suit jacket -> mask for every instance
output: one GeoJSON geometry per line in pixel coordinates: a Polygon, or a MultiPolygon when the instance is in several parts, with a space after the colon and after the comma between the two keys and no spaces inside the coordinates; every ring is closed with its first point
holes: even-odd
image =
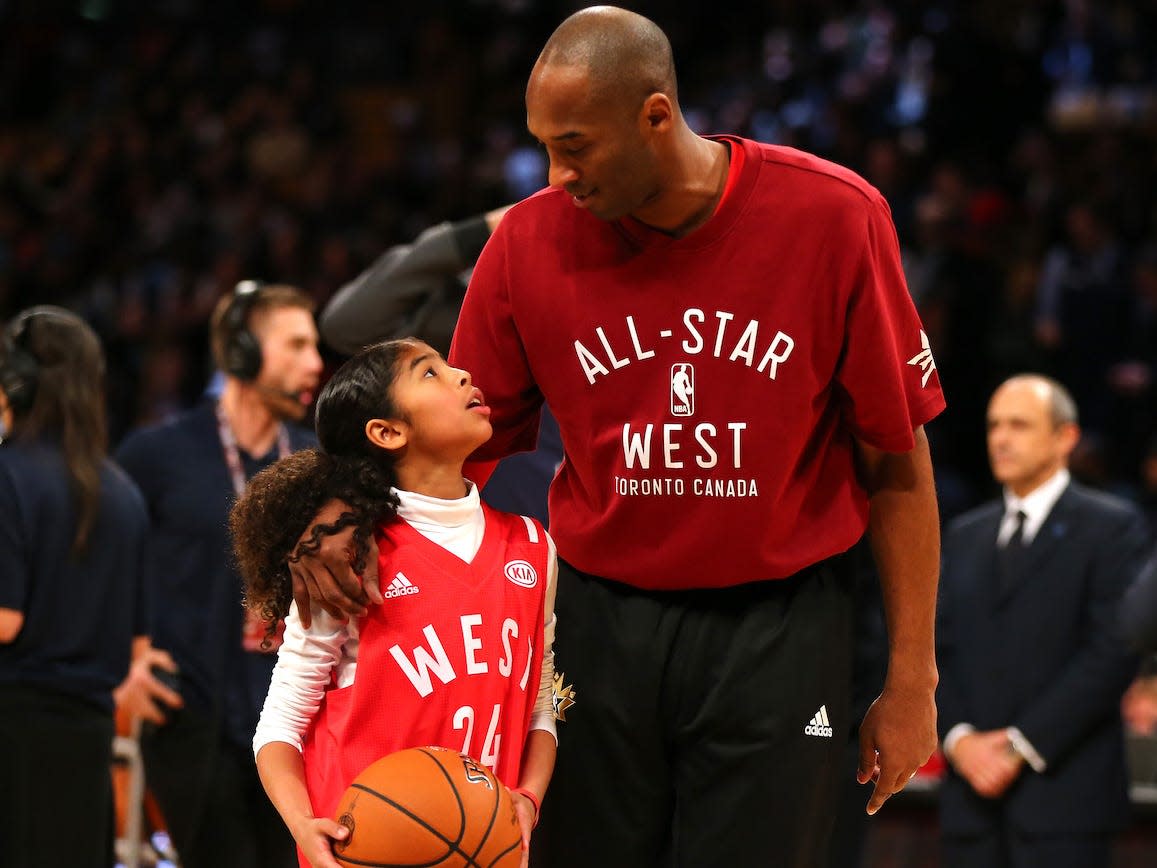
{"type": "Polygon", "coordinates": [[[1002,819],[1026,835],[1091,834],[1109,832],[1127,820],[1129,808],[1119,699],[1135,673],[1136,661],[1120,636],[1117,618],[1118,601],[1144,561],[1147,531],[1142,515],[1125,502],[1072,483],[1066,489],[1021,557],[1013,582],[998,580],[996,540],[1004,504],[991,502],[957,519],[946,529],[938,610],[939,726],[941,739],[956,723],[970,723],[981,731],[1016,725],[1046,761],[1047,769],[1040,775],[1027,766],[1001,800],[982,799],[950,768],[941,790],[941,828],[948,835],[978,835],[991,831],[1002,819]]]}
{"type": "Polygon", "coordinates": [[[1155,553],[1144,568],[1141,574],[1126,593],[1121,602],[1121,623],[1126,640],[1137,650],[1143,653],[1157,653],[1157,553],[1155,553]]]}

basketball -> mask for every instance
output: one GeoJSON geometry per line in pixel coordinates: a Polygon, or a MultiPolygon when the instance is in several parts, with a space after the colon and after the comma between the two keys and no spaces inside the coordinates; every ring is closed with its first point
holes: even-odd
{"type": "Polygon", "coordinates": [[[351,831],[348,839],[334,844],[335,859],[342,865],[411,868],[415,866],[457,866],[463,868],[517,868],[521,858],[521,832],[509,793],[493,774],[470,757],[440,747],[425,747],[402,750],[377,760],[359,774],[341,797],[335,819],[351,831]]]}

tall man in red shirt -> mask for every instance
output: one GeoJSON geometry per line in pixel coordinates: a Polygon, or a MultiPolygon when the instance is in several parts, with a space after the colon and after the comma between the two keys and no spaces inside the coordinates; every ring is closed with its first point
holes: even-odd
{"type": "MultiPolygon", "coordinates": [[[[478,261],[459,319],[450,359],[473,374],[491,406],[494,437],[476,456],[488,460],[533,447],[540,404],[547,400],[559,421],[566,456],[550,492],[551,527],[560,558],[556,660],[569,688],[557,766],[531,862],[552,867],[821,865],[837,803],[841,748],[849,729],[851,603],[846,552],[867,530],[881,575],[890,639],[887,683],[861,725],[860,781],[875,779],[869,814],[902,787],[935,747],[933,626],[940,541],[928,445],[921,426],[944,407],[931,351],[905,287],[889,208],[879,193],[850,171],[792,149],[692,133],[680,113],[670,44],[653,22],[619,8],[595,7],[572,15],[552,35],[532,71],[526,95],[529,128],[549,154],[551,187],[510,209],[478,261]]],[[[332,551],[329,562],[299,568],[299,596],[337,599],[330,573],[349,580],[342,552],[332,551]]]]}

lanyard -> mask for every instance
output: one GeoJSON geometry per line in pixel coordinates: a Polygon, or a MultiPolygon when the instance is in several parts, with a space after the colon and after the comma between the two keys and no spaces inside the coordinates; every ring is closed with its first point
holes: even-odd
{"type": "MultiPolygon", "coordinates": [[[[220,402],[215,406],[219,437],[227,467],[230,473],[235,494],[238,498],[243,494],[247,480],[244,471],[238,447],[233,433],[220,402]]],[[[285,425],[280,423],[277,436],[278,454],[279,459],[290,455],[291,449],[288,433],[285,425]]]]}
{"type": "MultiPolygon", "coordinates": [[[[215,407],[220,441],[226,463],[230,472],[234,491],[237,497],[241,497],[245,489],[246,479],[236,440],[220,402],[215,407]]],[[[271,638],[271,647],[267,648],[261,646],[265,639],[266,625],[256,610],[246,608],[242,628],[242,648],[248,653],[274,653],[280,645],[284,631],[284,619],[280,620],[276,632],[271,638]]],[[[283,423],[278,426],[278,458],[285,458],[292,452],[286,427],[283,423]]]]}

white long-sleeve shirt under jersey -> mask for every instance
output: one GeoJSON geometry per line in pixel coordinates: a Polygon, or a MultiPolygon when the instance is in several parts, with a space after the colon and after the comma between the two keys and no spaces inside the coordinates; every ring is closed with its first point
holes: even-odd
{"type": "MultiPolygon", "coordinates": [[[[308,630],[303,628],[295,604],[287,615],[284,638],[252,745],[255,756],[268,742],[285,742],[301,750],[303,738],[318,709],[333,674],[338,688],[352,685],[357,664],[359,632],[356,618],[343,623],[316,606],[311,609],[312,623],[308,630]]],[[[476,486],[470,483],[468,495],[458,500],[444,500],[396,489],[400,504],[397,514],[427,538],[469,563],[477,554],[485,532],[484,516],[476,486]]],[[[544,631],[542,676],[529,728],[548,731],[557,738],[552,698],[554,669],[553,646],[555,627],[554,607],[557,577],[557,561],[554,543],[548,533],[548,578],[544,601],[544,631]]]]}

